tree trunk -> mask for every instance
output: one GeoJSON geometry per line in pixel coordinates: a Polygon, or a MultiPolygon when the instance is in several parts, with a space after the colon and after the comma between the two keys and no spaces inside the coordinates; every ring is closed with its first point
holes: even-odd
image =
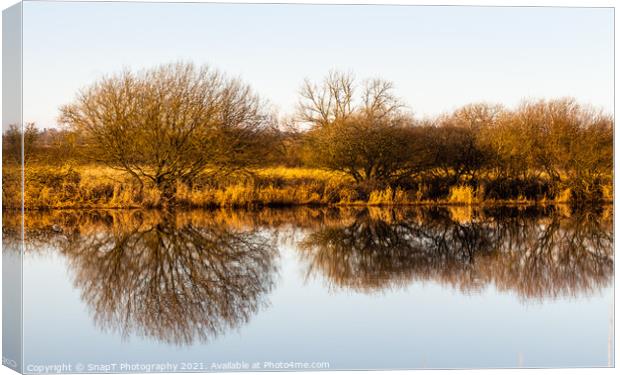
{"type": "Polygon", "coordinates": [[[158,187],[160,191],[161,195],[162,205],[165,207],[170,207],[175,206],[177,202],[176,197],[177,199],[177,185],[176,180],[171,180],[167,179],[158,183],[158,187]]]}

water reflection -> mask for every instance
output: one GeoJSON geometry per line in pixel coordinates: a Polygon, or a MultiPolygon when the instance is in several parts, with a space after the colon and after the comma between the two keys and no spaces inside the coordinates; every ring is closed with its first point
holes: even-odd
{"type": "Polygon", "coordinates": [[[273,286],[275,249],[267,238],[253,230],[233,229],[219,223],[206,223],[193,217],[165,214],[157,212],[97,213],[64,216],[62,221],[55,220],[48,231],[38,230],[36,234],[43,235],[46,241],[53,241],[68,259],[75,276],[75,284],[81,291],[82,298],[92,310],[95,322],[104,329],[120,333],[124,336],[137,335],[177,344],[190,344],[196,341],[204,341],[248,321],[266,301],[265,296],[273,286]]]}
{"type": "MultiPolygon", "coordinates": [[[[333,289],[344,289],[362,293],[381,292],[408,286],[417,281],[431,281],[469,293],[494,285],[499,291],[516,293],[523,300],[541,300],[565,296],[572,297],[590,294],[609,284],[613,276],[613,237],[611,211],[565,212],[563,208],[506,208],[484,209],[435,207],[422,209],[313,209],[246,211],[197,211],[168,214],[156,211],[76,211],[30,212],[26,218],[26,253],[34,256],[45,251],[58,252],[66,257],[75,283],[97,326],[127,337],[135,335],[180,345],[204,342],[246,323],[266,304],[275,283],[280,245],[286,240],[293,245],[308,277],[320,277],[333,289]]],[[[8,241],[19,241],[10,228],[18,223],[18,217],[5,212],[3,229],[8,241]]]]}
{"type": "Polygon", "coordinates": [[[302,258],[308,263],[308,276],[320,274],[326,278],[330,286],[367,292],[405,286],[416,280],[433,281],[467,291],[479,290],[492,283],[501,291],[515,291],[522,298],[551,298],[592,292],[609,283],[613,275],[613,238],[611,220],[598,212],[580,212],[567,216],[555,209],[530,208],[526,209],[507,208],[478,211],[464,216],[459,207],[453,210],[436,209],[402,211],[360,210],[351,222],[328,225],[310,234],[300,245],[302,258]]]}

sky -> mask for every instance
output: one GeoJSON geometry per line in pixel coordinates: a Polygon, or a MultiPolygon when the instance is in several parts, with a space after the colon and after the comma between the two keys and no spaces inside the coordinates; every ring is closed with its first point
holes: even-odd
{"type": "Polygon", "coordinates": [[[473,102],[500,103],[512,108],[525,98],[552,98],[569,96],[613,113],[613,8],[407,6],[156,3],[74,3],[29,1],[24,4],[23,29],[24,121],[35,122],[40,128],[56,126],[60,106],[71,102],[80,89],[107,75],[126,68],[143,69],[170,62],[185,61],[210,65],[247,82],[283,116],[294,113],[299,97],[299,89],[305,78],[317,81],[332,69],[352,71],[359,80],[376,77],[394,81],[396,93],[417,117],[434,116],[473,102]]]}

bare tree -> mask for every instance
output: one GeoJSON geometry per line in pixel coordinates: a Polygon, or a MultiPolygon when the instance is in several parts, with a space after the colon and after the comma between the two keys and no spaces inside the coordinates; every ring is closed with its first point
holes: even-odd
{"type": "Polygon", "coordinates": [[[377,78],[364,81],[358,96],[358,86],[353,74],[336,71],[330,71],[320,84],[313,83],[306,79],[300,91],[300,99],[298,107],[299,120],[313,126],[326,126],[344,121],[355,115],[363,115],[367,117],[377,119],[401,114],[404,107],[401,101],[393,93],[393,83],[377,78]]]}
{"type": "Polygon", "coordinates": [[[480,177],[480,172],[489,166],[495,157],[491,146],[485,140],[484,136],[494,131],[499,118],[504,110],[501,106],[482,103],[477,103],[464,106],[450,114],[439,117],[433,127],[428,129],[427,140],[428,151],[434,161],[434,166],[449,179],[451,185],[459,183],[464,175],[473,179],[480,177]]]}
{"type": "Polygon", "coordinates": [[[27,164],[37,156],[37,152],[38,142],[41,134],[34,123],[25,123],[22,130],[17,124],[11,124],[3,133],[2,137],[3,159],[3,163],[8,164],[27,164]]]}
{"type": "Polygon", "coordinates": [[[411,157],[416,144],[414,134],[411,130],[412,119],[403,111],[404,105],[393,93],[393,86],[391,82],[378,79],[367,80],[361,85],[358,96],[355,80],[351,74],[331,71],[321,84],[313,84],[306,80],[302,88],[299,110],[299,121],[312,126],[307,136],[309,148],[308,156],[312,163],[328,169],[342,171],[350,175],[358,182],[364,181],[393,182],[411,173],[412,168],[411,157]]]}
{"type": "Polygon", "coordinates": [[[300,91],[301,98],[299,106],[300,119],[304,122],[314,125],[325,126],[331,123],[343,120],[350,116],[354,111],[353,105],[355,86],[355,80],[353,74],[334,71],[330,71],[321,84],[315,84],[306,79],[300,91]]]}
{"type": "Polygon", "coordinates": [[[515,110],[505,115],[488,137],[497,151],[499,171],[514,176],[534,175],[538,178],[543,177],[549,180],[555,190],[564,187],[570,187],[574,199],[580,201],[594,199],[601,199],[601,185],[604,179],[610,183],[613,167],[613,118],[596,109],[582,105],[570,98],[525,101],[515,110]]]}
{"type": "Polygon", "coordinates": [[[261,102],[249,87],[237,79],[228,78],[220,72],[207,66],[197,67],[189,62],[164,65],[137,73],[128,71],[102,79],[80,93],[74,103],[61,108],[60,121],[85,135],[92,143],[92,152],[101,161],[112,167],[126,171],[143,186],[145,182],[152,183],[159,189],[166,204],[174,204],[178,181],[189,182],[208,168],[219,171],[228,171],[246,166],[258,159],[253,153],[260,149],[257,144],[260,132],[267,127],[269,118],[265,113],[261,102]]]}

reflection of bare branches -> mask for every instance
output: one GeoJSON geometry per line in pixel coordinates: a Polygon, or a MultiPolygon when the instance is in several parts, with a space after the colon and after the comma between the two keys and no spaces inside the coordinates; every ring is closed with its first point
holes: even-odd
{"type": "Polygon", "coordinates": [[[441,217],[429,216],[424,212],[409,211],[407,215],[393,215],[389,218],[362,211],[351,225],[329,226],[313,233],[301,244],[302,256],[309,263],[308,276],[321,270],[334,285],[364,291],[378,290],[391,286],[406,286],[415,275],[420,275],[439,270],[449,275],[455,268],[455,264],[462,266],[462,272],[473,259],[474,252],[489,246],[488,239],[465,225],[441,226],[442,220],[450,220],[444,211],[436,211],[445,215],[441,217]]]}
{"type": "Polygon", "coordinates": [[[246,322],[265,302],[264,295],[271,290],[273,283],[275,249],[266,238],[252,230],[232,229],[220,224],[198,225],[190,220],[178,220],[177,216],[143,212],[105,213],[96,219],[91,217],[89,226],[62,226],[61,251],[67,256],[75,274],[75,283],[82,291],[82,298],[93,311],[95,322],[105,329],[119,332],[126,336],[135,334],[181,345],[190,344],[195,341],[204,341],[246,322]]]}
{"type": "Polygon", "coordinates": [[[498,264],[493,267],[494,277],[489,276],[500,288],[506,290],[517,289],[521,295],[541,297],[557,297],[561,295],[575,296],[579,293],[590,293],[598,287],[609,282],[613,275],[613,235],[610,221],[603,221],[599,215],[587,211],[576,213],[569,218],[553,215],[544,222],[529,220],[524,228],[511,242],[522,245],[511,249],[507,254],[498,259],[498,264]],[[506,276],[502,278],[497,276],[499,270],[505,270],[506,276]]]}
{"type": "Polygon", "coordinates": [[[499,290],[515,291],[523,298],[554,298],[560,296],[574,296],[578,293],[589,293],[610,281],[613,275],[613,236],[610,221],[588,212],[576,213],[568,218],[553,210],[538,212],[505,209],[486,212],[466,222],[454,219],[444,209],[430,209],[392,215],[390,221],[363,210],[353,223],[327,226],[310,234],[301,244],[302,257],[308,264],[308,275],[322,273],[332,286],[365,291],[381,290],[390,287],[406,286],[413,280],[430,280],[453,286],[465,291],[479,289],[492,282],[499,290]]]}

